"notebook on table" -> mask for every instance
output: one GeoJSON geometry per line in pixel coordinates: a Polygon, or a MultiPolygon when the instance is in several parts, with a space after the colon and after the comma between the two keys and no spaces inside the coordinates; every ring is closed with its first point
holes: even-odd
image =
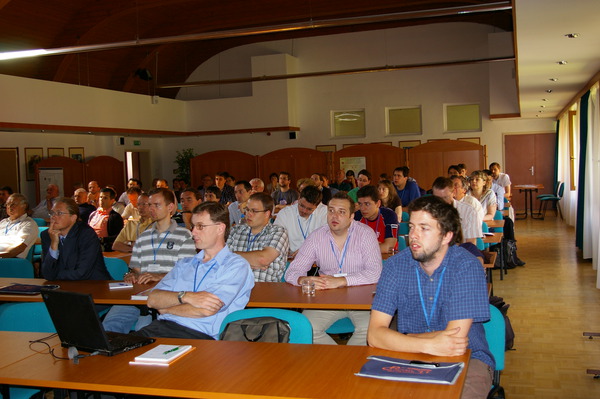
{"type": "Polygon", "coordinates": [[[153,338],[142,337],[130,334],[124,334],[105,331],[97,313],[91,295],[57,290],[42,290],[42,296],[55,327],[63,347],[75,347],[79,350],[87,352],[98,352],[103,355],[111,356],[137,348],[155,342],[153,338]]]}

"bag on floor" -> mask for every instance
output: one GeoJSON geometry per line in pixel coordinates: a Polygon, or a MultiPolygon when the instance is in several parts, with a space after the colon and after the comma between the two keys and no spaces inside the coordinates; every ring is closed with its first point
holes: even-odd
{"type": "Polygon", "coordinates": [[[510,305],[505,303],[502,297],[491,296],[489,301],[491,305],[495,306],[501,312],[504,317],[505,325],[505,351],[511,350],[514,346],[514,342],[515,334],[513,329],[509,318],[507,314],[508,309],[510,305]]]}
{"type": "Polygon", "coordinates": [[[220,336],[220,340],[228,341],[259,342],[288,343],[291,329],[287,322],[273,317],[256,317],[258,318],[242,319],[228,323],[220,336]]]}

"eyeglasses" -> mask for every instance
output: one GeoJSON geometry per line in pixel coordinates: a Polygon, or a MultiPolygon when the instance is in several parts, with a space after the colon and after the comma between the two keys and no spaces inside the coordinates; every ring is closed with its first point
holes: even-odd
{"type": "Polygon", "coordinates": [[[201,231],[206,227],[211,226],[215,226],[220,224],[221,223],[207,224],[202,224],[198,223],[198,224],[193,225],[192,229],[195,228],[201,231]]]}
{"type": "Polygon", "coordinates": [[[267,210],[256,210],[248,208],[246,208],[242,211],[244,211],[244,214],[255,214],[265,212],[267,212],[267,210]]]}
{"type": "Polygon", "coordinates": [[[64,215],[68,215],[69,214],[68,212],[56,211],[49,211],[48,213],[50,217],[54,217],[55,216],[59,217],[64,215]]]}

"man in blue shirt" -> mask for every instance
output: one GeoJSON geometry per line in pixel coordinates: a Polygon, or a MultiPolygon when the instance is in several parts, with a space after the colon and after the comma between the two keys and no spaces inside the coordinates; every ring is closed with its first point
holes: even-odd
{"type": "Polygon", "coordinates": [[[415,199],[420,197],[421,193],[419,188],[416,182],[411,178],[409,178],[409,168],[405,166],[401,167],[397,167],[394,171],[393,174],[393,182],[403,207],[406,207],[411,202],[415,199]]]}
{"type": "Polygon", "coordinates": [[[244,258],[231,252],[225,244],[229,231],[229,214],[226,207],[222,204],[206,201],[195,208],[192,217],[192,234],[196,247],[200,251],[196,256],[178,261],[175,266],[156,286],[148,297],[148,306],[157,309],[159,313],[158,319],[137,332],[137,334],[153,337],[190,338],[201,339],[217,339],[222,320],[230,313],[245,308],[254,284],[254,277],[249,264],[244,258]]]}
{"type": "Polygon", "coordinates": [[[478,260],[467,251],[455,245],[461,242],[460,219],[457,210],[434,195],[416,199],[409,207],[410,219],[409,248],[386,260],[373,303],[368,333],[368,342],[370,346],[405,352],[424,353],[439,356],[459,356],[471,349],[471,358],[462,398],[485,398],[490,389],[495,362],[489,350],[482,323],[490,318],[485,272],[478,260]],[[398,311],[397,331],[389,328],[393,315],[398,311]]]}

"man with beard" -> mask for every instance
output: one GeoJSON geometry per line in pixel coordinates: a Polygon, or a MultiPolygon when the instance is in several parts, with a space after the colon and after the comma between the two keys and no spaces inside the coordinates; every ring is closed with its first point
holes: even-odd
{"type": "Polygon", "coordinates": [[[405,352],[424,353],[439,356],[461,356],[467,349],[471,349],[471,358],[465,382],[462,398],[485,398],[491,386],[495,363],[487,344],[483,323],[490,319],[485,273],[477,259],[465,250],[455,245],[461,241],[461,227],[458,212],[452,205],[435,196],[427,196],[415,200],[409,206],[410,221],[409,248],[386,261],[372,306],[372,312],[368,332],[368,342],[370,346],[405,352]],[[388,328],[396,311],[398,315],[397,322],[397,331],[388,328]]]}

